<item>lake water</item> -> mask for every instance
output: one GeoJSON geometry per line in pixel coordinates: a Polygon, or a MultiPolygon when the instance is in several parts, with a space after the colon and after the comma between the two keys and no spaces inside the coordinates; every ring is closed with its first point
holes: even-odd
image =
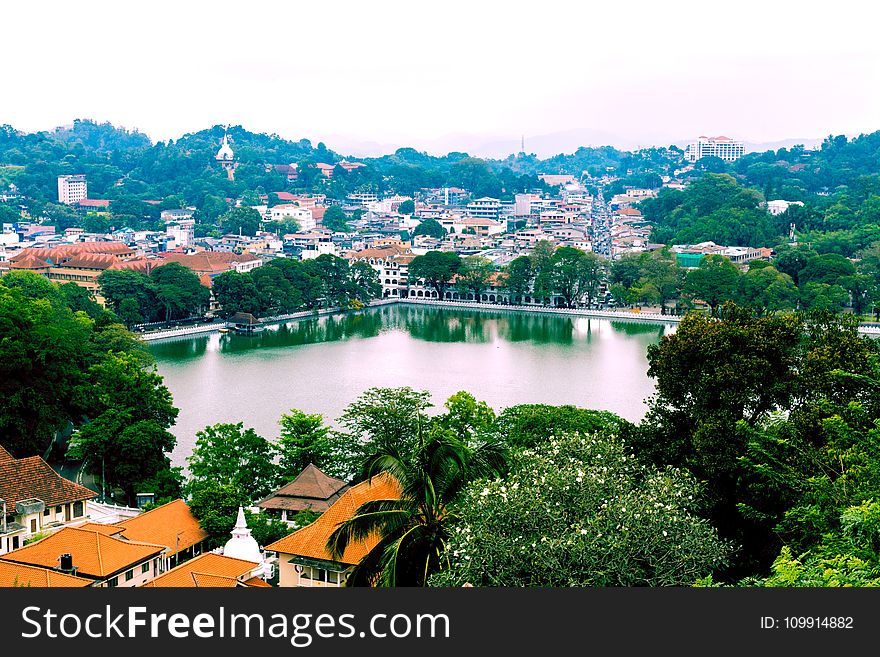
{"type": "Polygon", "coordinates": [[[568,404],[612,411],[635,422],[645,415],[645,400],[654,392],[654,381],[647,376],[646,348],[674,329],[674,325],[500,311],[476,311],[400,305],[371,309],[357,314],[306,319],[275,327],[256,335],[210,334],[151,343],[150,349],[181,413],[173,430],[179,441],[171,459],[182,466],[193,447],[196,431],[211,423],[240,421],[267,438],[277,438],[279,416],[293,408],[323,415],[331,425],[347,405],[367,388],[407,386],[430,391],[437,410],[454,392],[465,389],[497,410],[518,403],[568,404]]]}

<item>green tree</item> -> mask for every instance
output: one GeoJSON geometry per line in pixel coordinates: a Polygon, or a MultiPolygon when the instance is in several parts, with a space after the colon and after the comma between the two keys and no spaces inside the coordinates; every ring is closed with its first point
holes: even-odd
{"type": "Polygon", "coordinates": [[[438,299],[444,299],[445,293],[453,278],[462,267],[462,260],[457,254],[452,252],[430,251],[424,255],[415,257],[409,265],[409,276],[413,279],[423,279],[427,285],[434,288],[438,299]]]}
{"type": "Polygon", "coordinates": [[[686,293],[705,302],[710,306],[712,314],[715,315],[719,306],[726,301],[730,301],[736,298],[739,284],[740,273],[737,267],[726,257],[718,255],[706,255],[701,259],[699,267],[688,272],[686,278],[684,289],[686,293]]]}
{"type": "Polygon", "coordinates": [[[160,313],[155,287],[149,276],[140,272],[132,270],[117,270],[107,269],[98,276],[97,281],[100,287],[101,294],[106,301],[108,306],[130,325],[156,319],[160,313]]]}
{"type": "Polygon", "coordinates": [[[425,410],[431,407],[430,394],[426,391],[416,391],[409,387],[393,388],[370,388],[347,406],[337,422],[347,431],[334,436],[335,461],[338,465],[337,476],[348,478],[360,472],[361,464],[368,455],[384,448],[410,451],[422,427],[429,423],[425,410]]]}
{"type": "Polygon", "coordinates": [[[335,232],[348,232],[350,229],[347,223],[347,218],[341,207],[335,205],[327,208],[321,222],[324,227],[334,231],[335,232]]]}
{"type": "Polygon", "coordinates": [[[251,505],[252,498],[238,486],[232,483],[206,479],[195,485],[188,484],[190,498],[188,502],[190,509],[204,531],[210,535],[210,545],[215,546],[222,545],[229,537],[235,525],[239,507],[251,505]]]}
{"type": "Polygon", "coordinates": [[[247,236],[255,236],[260,227],[262,221],[262,217],[259,212],[251,207],[239,207],[231,209],[220,217],[220,224],[223,231],[227,234],[239,234],[247,236]]]}
{"type": "Polygon", "coordinates": [[[197,275],[189,269],[178,263],[171,262],[156,268],[149,274],[154,287],[157,305],[164,310],[164,317],[165,321],[202,313],[210,301],[210,291],[202,285],[197,275]]]}
{"type": "Polygon", "coordinates": [[[553,587],[578,586],[687,586],[726,563],[730,548],[718,538],[716,531],[699,515],[702,492],[695,479],[683,470],[659,469],[635,465],[635,457],[616,436],[600,434],[564,434],[549,438],[539,448],[514,455],[508,477],[472,483],[454,505],[453,520],[445,556],[450,565],[429,580],[435,586],[530,586],[553,587]]]}
{"type": "Polygon", "coordinates": [[[397,212],[404,215],[412,215],[415,211],[415,204],[413,200],[409,199],[402,202],[399,206],[397,212]]]}
{"type": "MultiPolygon", "coordinates": [[[[92,351],[89,344],[92,323],[84,313],[73,314],[61,301],[57,294],[46,298],[27,298],[20,288],[6,287],[13,273],[0,278],[0,361],[0,396],[3,400],[0,410],[0,443],[16,457],[42,455],[50,445],[56,432],[67,420],[78,416],[75,393],[83,383],[92,351]]],[[[43,278],[27,272],[34,279],[43,278]]]]}
{"type": "Polygon", "coordinates": [[[504,281],[509,294],[511,303],[522,303],[524,297],[530,293],[533,279],[533,272],[531,259],[526,256],[520,256],[512,261],[505,269],[505,274],[504,281]]]}
{"type": "Polygon", "coordinates": [[[442,239],[447,236],[447,231],[443,228],[441,224],[434,219],[425,219],[418,224],[413,232],[413,236],[426,235],[438,239],[442,239]]]}
{"type": "Polygon", "coordinates": [[[490,280],[494,270],[492,263],[488,259],[478,256],[471,256],[462,259],[460,268],[455,280],[457,288],[472,293],[475,300],[480,300],[481,293],[489,286],[490,280]]]}
{"type": "Polygon", "coordinates": [[[282,415],[280,422],[281,430],[277,448],[280,457],[278,468],[279,485],[291,481],[299,475],[310,463],[322,469],[330,466],[333,450],[332,440],[329,428],[323,424],[323,417],[318,414],[307,414],[297,409],[292,409],[289,413],[282,415]]]}
{"type": "Polygon", "coordinates": [[[573,308],[584,300],[589,307],[596,300],[600,284],[604,278],[605,268],[603,260],[595,253],[585,253],[581,250],[570,247],[560,247],[554,252],[550,264],[550,271],[553,292],[561,296],[567,308],[573,308]]]}
{"type": "Polygon", "coordinates": [[[231,270],[219,275],[213,279],[212,284],[213,292],[217,301],[221,307],[221,315],[228,317],[239,312],[252,314],[256,316],[262,315],[261,296],[249,272],[243,273],[231,270]]]}
{"type": "Polygon", "coordinates": [[[276,467],[273,462],[275,451],[271,443],[259,435],[251,428],[243,429],[243,424],[219,423],[196,432],[196,442],[191,455],[187,460],[191,477],[187,483],[187,491],[192,495],[207,484],[230,486],[238,492],[239,498],[244,498],[251,502],[265,496],[272,491],[277,477],[276,467]]]}
{"type": "Polygon", "coordinates": [[[439,425],[452,432],[455,437],[465,445],[471,445],[478,436],[484,436],[492,432],[495,428],[495,414],[485,401],[479,401],[470,393],[466,391],[459,391],[448,398],[444,405],[446,409],[445,413],[438,417],[439,425]]]}

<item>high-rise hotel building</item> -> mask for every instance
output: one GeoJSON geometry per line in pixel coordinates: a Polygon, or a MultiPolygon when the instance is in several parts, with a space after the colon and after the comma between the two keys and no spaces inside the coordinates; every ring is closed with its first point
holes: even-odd
{"type": "Polygon", "coordinates": [[[87,187],[86,176],[82,174],[68,175],[58,176],[58,199],[60,203],[71,205],[76,204],[87,198],[87,187]]]}
{"type": "Polygon", "coordinates": [[[721,159],[726,162],[732,162],[740,158],[744,153],[744,146],[743,142],[734,140],[728,137],[723,136],[715,137],[709,137],[701,136],[696,142],[689,145],[685,151],[685,158],[691,162],[695,162],[701,158],[713,156],[721,159]]]}

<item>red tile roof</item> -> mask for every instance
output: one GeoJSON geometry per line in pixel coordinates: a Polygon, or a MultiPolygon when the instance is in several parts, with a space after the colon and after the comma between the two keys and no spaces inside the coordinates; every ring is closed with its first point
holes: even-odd
{"type": "Polygon", "coordinates": [[[178,499],[116,524],[122,529],[122,537],[128,540],[165,546],[170,555],[189,548],[205,540],[210,536],[202,529],[186,503],[182,499],[178,499]]]}
{"type": "Polygon", "coordinates": [[[378,542],[379,536],[371,537],[364,541],[354,541],[349,543],[340,560],[332,558],[326,547],[329,536],[341,523],[351,518],[362,504],[368,501],[386,499],[400,499],[401,489],[397,481],[390,474],[382,473],[349,489],[324,513],[314,522],[267,546],[265,550],[352,565],[357,564],[378,542]]]}
{"type": "Polygon", "coordinates": [[[48,507],[91,499],[97,496],[95,492],[60,476],[38,455],[15,460],[5,449],[0,448],[0,498],[5,500],[8,514],[15,513],[15,503],[21,500],[39,499],[48,507]]]}
{"type": "Polygon", "coordinates": [[[27,587],[31,588],[62,587],[86,587],[93,585],[93,580],[74,576],[59,572],[51,569],[4,561],[0,558],[0,587],[27,587]]]}
{"type": "Polygon", "coordinates": [[[259,566],[255,563],[214,553],[208,551],[166,572],[145,585],[147,587],[187,587],[210,588],[232,588],[245,583],[240,579],[259,566]]]}
{"type": "Polygon", "coordinates": [[[110,206],[110,200],[102,199],[83,199],[79,201],[78,205],[82,207],[100,207],[105,208],[110,206]]]}
{"type": "Polygon", "coordinates": [[[126,570],[147,559],[160,555],[164,551],[162,546],[131,542],[97,532],[71,527],[66,527],[34,543],[10,552],[3,556],[3,560],[50,568],[58,568],[60,554],[71,554],[78,575],[97,579],[104,579],[126,570]]]}

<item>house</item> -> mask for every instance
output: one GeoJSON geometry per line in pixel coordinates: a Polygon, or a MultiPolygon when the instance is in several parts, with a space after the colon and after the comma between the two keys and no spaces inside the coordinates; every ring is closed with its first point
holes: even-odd
{"type": "Polygon", "coordinates": [[[269,515],[277,517],[288,522],[293,521],[293,516],[302,511],[325,512],[349,487],[348,482],[328,476],[310,462],[294,480],[286,484],[270,495],[256,503],[256,506],[266,511],[269,515]]]}
{"type": "Polygon", "coordinates": [[[83,527],[65,527],[47,537],[8,553],[2,557],[3,561],[45,568],[91,580],[96,587],[129,587],[140,586],[162,573],[164,546],[129,541],[111,534],[119,532],[118,528],[102,526],[92,523],[83,527]]]}
{"type": "Polygon", "coordinates": [[[0,445],[0,516],[0,555],[21,547],[25,541],[44,532],[57,530],[72,522],[81,522],[86,519],[86,501],[98,496],[95,492],[60,476],[39,455],[16,459],[0,445]]]}
{"type": "Polygon", "coordinates": [[[203,530],[185,502],[180,498],[113,525],[120,529],[119,536],[129,541],[159,545],[165,548],[163,570],[202,553],[209,534],[203,530]]]}
{"type": "Polygon", "coordinates": [[[13,587],[42,588],[71,587],[85,587],[92,586],[94,582],[89,579],[62,573],[52,569],[9,562],[0,560],[0,588],[13,587]]]}
{"type": "Polygon", "coordinates": [[[143,587],[206,588],[269,587],[268,583],[258,577],[254,572],[262,567],[245,560],[209,552],[200,555],[176,567],[146,583],[143,587]]]}
{"type": "Polygon", "coordinates": [[[266,550],[278,552],[279,587],[339,587],[344,586],[348,572],[378,543],[379,537],[375,536],[359,541],[351,541],[340,558],[333,558],[327,549],[328,538],[339,525],[352,517],[360,506],[368,501],[400,498],[402,488],[390,474],[382,473],[349,489],[314,522],[267,546],[266,550]]]}

